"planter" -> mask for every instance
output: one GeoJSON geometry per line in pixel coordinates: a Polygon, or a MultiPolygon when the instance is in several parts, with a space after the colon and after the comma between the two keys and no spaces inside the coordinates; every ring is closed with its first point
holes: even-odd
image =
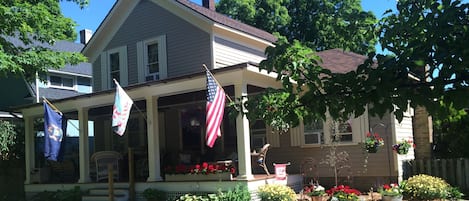
{"type": "Polygon", "coordinates": [[[370,153],[377,153],[378,149],[378,146],[367,146],[366,149],[367,152],[370,153]]]}
{"type": "Polygon", "coordinates": [[[403,200],[403,196],[402,195],[396,196],[383,195],[382,198],[383,201],[401,201],[403,200]]]}
{"type": "Polygon", "coordinates": [[[404,155],[408,153],[409,149],[410,148],[401,148],[403,149],[398,149],[397,152],[397,154],[402,155],[404,155]]]}
{"type": "Polygon", "coordinates": [[[224,173],[208,174],[166,174],[165,177],[165,181],[227,181],[232,180],[232,174],[228,172],[222,172],[224,173]]]}
{"type": "Polygon", "coordinates": [[[326,196],[311,196],[311,200],[314,201],[325,201],[330,197],[326,196]]]}

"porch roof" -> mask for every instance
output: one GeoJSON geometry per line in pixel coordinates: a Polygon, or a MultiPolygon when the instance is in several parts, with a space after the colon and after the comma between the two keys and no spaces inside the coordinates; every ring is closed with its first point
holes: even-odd
{"type": "MultiPolygon", "coordinates": [[[[166,96],[206,89],[206,85],[205,70],[197,73],[161,80],[135,84],[123,87],[126,92],[134,101],[139,100],[143,100],[148,97],[155,96],[166,96]]],[[[215,69],[211,70],[217,80],[222,86],[226,86],[238,84],[248,84],[260,87],[280,87],[281,83],[276,81],[276,73],[268,73],[264,70],[259,70],[257,64],[251,63],[241,63],[219,69],[215,69]]],[[[74,111],[78,108],[91,108],[113,104],[114,100],[115,88],[109,90],[101,91],[62,99],[54,100],[53,103],[63,112],[67,112],[74,111]]],[[[42,103],[35,103],[14,108],[14,112],[22,112],[24,116],[34,116],[43,114],[42,103]]]]}

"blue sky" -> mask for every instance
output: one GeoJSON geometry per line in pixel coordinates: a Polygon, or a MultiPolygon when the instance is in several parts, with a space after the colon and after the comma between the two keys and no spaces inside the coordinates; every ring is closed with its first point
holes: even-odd
{"type": "MultiPolygon", "coordinates": [[[[78,25],[76,28],[77,32],[83,29],[89,29],[95,32],[101,22],[105,17],[109,11],[112,7],[116,0],[91,0],[88,6],[82,9],[81,9],[75,4],[68,1],[61,1],[61,5],[62,13],[66,16],[72,18],[78,25]]],[[[396,0],[362,0],[362,6],[365,11],[372,11],[379,19],[384,12],[388,9],[395,9],[396,0]]],[[[201,0],[192,0],[200,5],[201,0]]]]}

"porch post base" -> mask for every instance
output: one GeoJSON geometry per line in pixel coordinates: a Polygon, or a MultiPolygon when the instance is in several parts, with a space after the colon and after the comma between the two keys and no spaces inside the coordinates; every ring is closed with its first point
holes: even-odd
{"type": "Polygon", "coordinates": [[[236,178],[238,180],[250,180],[254,179],[254,175],[250,174],[248,175],[237,175],[236,178]]]}

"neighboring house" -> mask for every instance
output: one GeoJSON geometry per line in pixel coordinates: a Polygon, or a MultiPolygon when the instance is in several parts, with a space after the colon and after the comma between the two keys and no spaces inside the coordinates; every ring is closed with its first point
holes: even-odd
{"type": "MultiPolygon", "coordinates": [[[[26,127],[26,173],[25,189],[28,194],[61,188],[70,188],[78,185],[85,189],[107,187],[106,183],[95,181],[94,161],[89,158],[94,152],[112,150],[120,152],[125,158],[119,170],[120,179],[115,186],[128,188],[127,153],[130,147],[135,150],[136,190],[140,196],[145,188],[152,187],[172,192],[215,191],[232,187],[239,183],[247,184],[250,190],[255,191],[258,186],[274,180],[273,176],[256,176],[261,173],[256,163],[251,161],[251,152],[267,143],[271,144],[266,164],[273,174],[273,163],[291,162],[287,170],[290,175],[288,183],[298,189],[303,184],[299,173],[304,173],[302,163],[309,157],[313,157],[318,165],[328,149],[327,142],[331,134],[340,135],[342,140],[338,146],[338,150],[347,150],[350,154],[350,173],[341,173],[341,181],[351,182],[366,189],[377,184],[397,180],[401,161],[413,157],[413,151],[404,157],[394,154],[390,147],[395,140],[412,138],[411,111],[399,124],[391,112],[380,119],[366,114],[346,122],[309,122],[291,130],[289,134],[275,134],[261,121],[249,122],[246,117],[240,115],[234,120],[225,115],[222,127],[222,136],[216,142],[214,148],[204,146],[205,125],[206,80],[203,64],[207,65],[229,96],[238,97],[256,93],[268,87],[281,88],[274,72],[259,71],[257,64],[265,58],[264,49],[272,45],[276,38],[271,34],[239,22],[217,13],[213,9],[214,1],[204,1],[205,7],[183,0],[118,0],[82,52],[93,65],[93,93],[54,101],[55,105],[70,118],[78,119],[80,131],[80,147],[75,156],[80,160],[76,172],[78,180],[60,185],[42,183],[29,173],[34,170],[41,171],[43,166],[33,145],[37,139],[32,134],[38,131],[32,125],[35,119],[42,117],[43,111],[40,104],[25,106],[18,109],[24,116],[26,127]],[[235,158],[238,174],[234,181],[224,182],[165,182],[164,167],[184,163],[194,164],[206,161],[217,161],[235,158]],[[113,79],[117,79],[134,102],[125,134],[121,136],[112,133],[111,122],[115,90],[113,79]],[[375,154],[364,155],[360,144],[370,128],[384,136],[387,148],[375,154]],[[94,137],[90,137],[88,121],[93,122],[94,137]],[[363,165],[367,166],[365,173],[363,165]]],[[[318,53],[323,59],[325,67],[337,72],[345,72],[355,69],[366,57],[334,49],[318,53]]],[[[318,167],[313,176],[325,181],[333,177],[330,168],[318,167]]]]}
{"type": "MultiPolygon", "coordinates": [[[[41,81],[37,78],[35,82],[30,83],[21,77],[11,76],[0,79],[0,94],[9,94],[0,100],[0,110],[5,111],[9,111],[13,108],[19,106],[38,102],[38,100],[42,101],[42,97],[52,100],[61,99],[84,94],[91,93],[92,91],[92,79],[91,64],[84,62],[76,65],[67,65],[60,69],[49,69],[47,77],[42,77],[42,80],[46,80],[46,82],[41,81]]],[[[52,48],[53,50],[68,52],[80,52],[84,45],[84,44],[67,41],[57,41],[52,48]]],[[[10,37],[8,40],[17,46],[23,46],[23,43],[19,39],[10,37]]]]}

